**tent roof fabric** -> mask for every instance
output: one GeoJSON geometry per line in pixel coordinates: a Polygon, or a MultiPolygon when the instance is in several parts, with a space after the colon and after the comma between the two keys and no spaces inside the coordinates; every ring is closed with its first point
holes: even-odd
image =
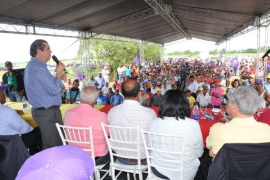
{"type": "Polygon", "coordinates": [[[154,0],[47,0],[9,0],[7,1],[0,1],[0,22],[5,23],[12,23],[25,24],[53,28],[81,31],[89,31],[93,33],[114,35],[143,40],[162,44],[185,38],[184,34],[176,30],[162,15],[166,13],[175,18],[181,25],[184,30],[193,38],[217,42],[238,29],[246,25],[252,25],[255,17],[261,16],[270,10],[270,1],[264,0],[193,0],[157,0],[157,2],[166,4],[168,11],[164,12],[157,12],[148,3],[154,0]]]}

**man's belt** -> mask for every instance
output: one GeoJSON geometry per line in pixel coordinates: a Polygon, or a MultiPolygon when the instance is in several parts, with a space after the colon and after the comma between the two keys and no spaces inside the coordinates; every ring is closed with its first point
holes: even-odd
{"type": "MultiPolygon", "coordinates": [[[[122,159],[132,162],[138,162],[138,160],[136,159],[122,158],[122,159]]],[[[143,163],[147,161],[146,157],[145,159],[141,159],[141,161],[140,159],[141,163],[143,163]]]]}
{"type": "Polygon", "coordinates": [[[32,108],[35,110],[40,110],[53,109],[59,109],[60,106],[58,105],[53,105],[55,106],[46,107],[48,108],[43,107],[37,108],[32,108]]]}

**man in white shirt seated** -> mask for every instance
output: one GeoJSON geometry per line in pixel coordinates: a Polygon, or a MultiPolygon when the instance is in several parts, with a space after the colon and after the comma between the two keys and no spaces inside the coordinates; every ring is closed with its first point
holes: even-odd
{"type": "MultiPolygon", "coordinates": [[[[138,125],[141,129],[148,130],[151,121],[157,118],[155,111],[149,108],[144,107],[139,104],[140,89],[140,85],[136,80],[132,79],[127,79],[129,80],[124,81],[122,85],[122,93],[124,96],[124,102],[121,104],[112,108],[109,112],[108,115],[108,121],[110,125],[118,126],[135,127],[138,125]]],[[[140,141],[140,151],[141,163],[144,164],[146,163],[146,157],[142,141],[140,141]]],[[[138,161],[134,159],[118,158],[119,161],[126,164],[133,164],[137,162],[138,161]]],[[[121,155],[126,156],[131,156],[135,157],[137,156],[137,152],[132,153],[134,154],[121,153],[121,155]]],[[[121,152],[116,149],[113,150],[117,153],[121,152]]],[[[136,137],[134,136],[134,141],[136,137]]],[[[135,145],[134,148],[136,148],[135,145]]]]}
{"type": "Polygon", "coordinates": [[[208,106],[210,103],[210,97],[208,93],[208,88],[209,87],[205,86],[204,85],[203,90],[201,93],[199,93],[196,99],[197,102],[199,102],[200,106],[208,106]]]}

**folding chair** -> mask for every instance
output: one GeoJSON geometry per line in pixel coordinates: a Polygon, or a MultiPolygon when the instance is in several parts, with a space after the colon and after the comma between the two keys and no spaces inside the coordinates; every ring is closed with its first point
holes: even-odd
{"type": "Polygon", "coordinates": [[[94,148],[93,144],[92,127],[76,127],[60,125],[61,124],[56,123],[56,126],[59,134],[62,140],[63,144],[63,145],[67,145],[67,144],[76,146],[81,148],[89,154],[92,158],[94,162],[95,168],[95,179],[99,180],[103,180],[107,175],[110,172],[107,170],[101,169],[107,164],[101,164],[103,165],[96,166],[95,161],[94,148]],[[105,173],[100,179],[100,171],[105,172],[105,173]]]}
{"type": "MultiPolygon", "coordinates": [[[[169,135],[149,132],[147,131],[141,130],[141,134],[146,153],[148,165],[148,175],[147,179],[150,180],[154,179],[153,180],[161,179],[163,178],[159,178],[152,172],[151,167],[153,167],[161,173],[163,172],[170,171],[175,174],[176,179],[179,180],[183,180],[184,150],[185,139],[184,135],[169,135]]],[[[165,177],[166,175],[163,174],[165,177]]]]}
{"type": "Polygon", "coordinates": [[[130,178],[129,173],[133,173],[134,180],[135,178],[136,180],[136,174],[139,174],[139,180],[143,180],[143,176],[142,174],[147,167],[147,165],[142,165],[141,162],[141,155],[140,153],[141,149],[139,131],[139,126],[135,127],[124,127],[108,125],[101,123],[104,135],[106,139],[110,154],[111,162],[111,171],[112,179],[115,180],[117,179],[119,175],[123,172],[127,172],[127,179],[129,180],[130,178]],[[131,160],[135,161],[136,165],[123,164],[116,158],[119,158],[131,160]],[[116,176],[115,171],[116,170],[120,171],[116,176]],[[107,128],[109,132],[109,135],[106,130],[107,128]],[[113,160],[116,159],[115,161],[113,160]]]}

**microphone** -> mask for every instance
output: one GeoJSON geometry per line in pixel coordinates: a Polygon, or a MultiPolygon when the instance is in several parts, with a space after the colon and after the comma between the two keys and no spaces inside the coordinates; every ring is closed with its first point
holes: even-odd
{"type": "MultiPolygon", "coordinates": [[[[54,55],[53,54],[52,59],[57,63],[55,64],[59,64],[59,62],[58,58],[54,55]]],[[[64,69],[63,72],[66,73],[67,73],[66,69],[64,69]]]]}

